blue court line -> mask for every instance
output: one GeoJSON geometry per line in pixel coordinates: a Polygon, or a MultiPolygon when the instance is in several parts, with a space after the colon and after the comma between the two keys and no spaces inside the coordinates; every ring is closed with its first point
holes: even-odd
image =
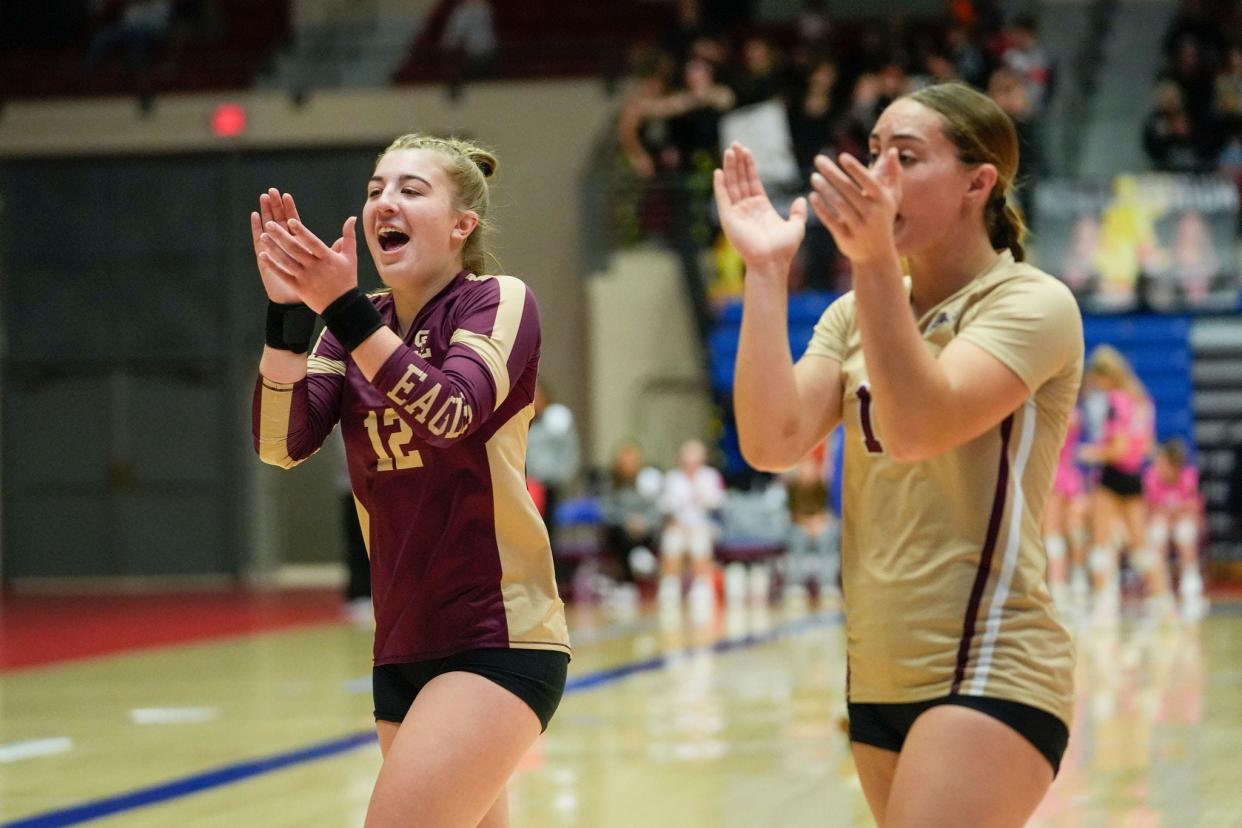
{"type": "MultiPolygon", "coordinates": [[[[146,788],[0,824],[0,828],[58,828],[80,824],[120,813],[190,795],[297,765],[329,757],[375,743],[375,731],[365,731],[264,758],[236,763],[146,788]]],[[[768,643],[783,637],[788,637],[841,618],[838,614],[812,616],[774,628],[769,631],[677,651],[678,656],[705,652],[722,653],[768,643]]],[[[647,659],[571,678],[566,683],[565,694],[583,692],[621,680],[632,675],[662,669],[672,659],[668,654],[647,659]]]]}

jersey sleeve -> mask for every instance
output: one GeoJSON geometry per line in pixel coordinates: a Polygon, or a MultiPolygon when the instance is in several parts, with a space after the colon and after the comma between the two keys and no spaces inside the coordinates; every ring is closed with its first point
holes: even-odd
{"type": "Polygon", "coordinates": [[[252,433],[256,452],[264,462],[284,468],[290,468],[304,461],[319,450],[339,419],[340,404],[346,373],[345,355],[339,343],[325,330],[320,336],[307,362],[307,377],[294,383],[277,382],[261,375],[257,378],[252,405],[252,433]]]}
{"type": "Polygon", "coordinates": [[[975,314],[963,324],[958,336],[984,350],[1012,370],[1032,392],[1081,357],[1083,350],[1082,320],[1076,301],[1067,287],[1049,275],[1034,278],[1013,280],[999,286],[981,301],[975,314]]]}
{"type": "Polygon", "coordinates": [[[511,389],[531,361],[538,356],[540,344],[540,318],[534,296],[522,281],[508,276],[487,277],[463,302],[456,314],[449,348],[441,365],[436,367],[405,344],[396,350],[377,373],[371,383],[396,404],[396,410],[420,439],[435,447],[447,447],[477,430],[507,399],[511,389]]]}
{"type": "Polygon", "coordinates": [[[826,357],[841,362],[845,361],[847,343],[854,310],[854,295],[850,292],[838,298],[827,308],[815,326],[811,340],[804,356],[826,357]]]}

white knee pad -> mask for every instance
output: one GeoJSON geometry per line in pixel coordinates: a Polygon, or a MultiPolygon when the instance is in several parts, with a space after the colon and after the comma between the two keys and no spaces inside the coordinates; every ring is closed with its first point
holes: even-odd
{"type": "Polygon", "coordinates": [[[1196,522],[1193,518],[1183,517],[1178,520],[1174,527],[1173,534],[1175,542],[1180,546],[1187,545],[1194,545],[1198,540],[1198,527],[1196,522]]]}
{"type": "Polygon", "coordinates": [[[1044,541],[1048,559],[1055,562],[1063,560],[1067,552],[1067,544],[1065,538],[1060,535],[1051,535],[1044,538],[1044,541]]]}
{"type": "Polygon", "coordinates": [[[1148,529],[1148,541],[1151,546],[1156,549],[1163,549],[1167,548],[1170,533],[1168,521],[1162,518],[1154,519],[1148,529]]]}
{"type": "Polygon", "coordinates": [[[1131,553],[1131,562],[1135,570],[1140,573],[1146,573],[1150,571],[1159,564],[1160,556],[1151,546],[1146,546],[1136,550],[1131,553]]]}
{"type": "Polygon", "coordinates": [[[1095,547],[1090,550],[1087,560],[1088,566],[1091,572],[1096,573],[1103,573],[1112,571],[1115,567],[1115,561],[1113,553],[1107,548],[1103,547],[1095,547]]]}

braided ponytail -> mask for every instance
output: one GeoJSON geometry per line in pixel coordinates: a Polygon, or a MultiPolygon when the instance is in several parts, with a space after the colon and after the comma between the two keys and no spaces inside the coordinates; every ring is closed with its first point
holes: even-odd
{"type": "Polygon", "coordinates": [[[984,220],[992,247],[998,250],[1009,249],[1016,261],[1025,261],[1024,241],[1027,234],[1027,228],[1020,212],[1013,205],[1002,189],[1002,184],[998,181],[985,208],[984,220]]]}

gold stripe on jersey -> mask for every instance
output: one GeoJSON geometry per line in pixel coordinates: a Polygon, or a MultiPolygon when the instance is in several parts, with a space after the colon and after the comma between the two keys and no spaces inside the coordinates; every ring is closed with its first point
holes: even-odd
{"type": "Polygon", "coordinates": [[[508,420],[486,443],[493,495],[495,531],[502,573],[501,587],[511,648],[570,651],[564,605],[557,592],[550,543],[545,526],[529,494],[524,474],[527,436],[535,408],[528,405],[508,420]]]}
{"type": "Polygon", "coordinates": [[[482,359],[493,379],[495,390],[495,408],[499,408],[507,397],[510,389],[510,381],[507,363],[514,346],[523,314],[526,297],[526,285],[517,278],[509,276],[485,276],[473,280],[495,279],[498,284],[500,296],[491,336],[463,329],[455,330],[449,344],[463,343],[482,359]]]}
{"type": "Polygon", "coordinates": [[[344,361],[330,359],[313,355],[307,360],[307,374],[333,374],[341,376],[346,376],[346,365],[344,361]]]}
{"type": "Polygon", "coordinates": [[[370,532],[370,515],[366,509],[359,500],[355,494],[353,498],[360,526],[360,531],[369,560],[371,555],[370,532]]]}
{"type": "Polygon", "coordinates": [[[264,462],[288,469],[297,465],[302,461],[291,458],[288,451],[287,438],[295,383],[282,383],[261,376],[260,420],[259,425],[258,454],[264,462]]]}

